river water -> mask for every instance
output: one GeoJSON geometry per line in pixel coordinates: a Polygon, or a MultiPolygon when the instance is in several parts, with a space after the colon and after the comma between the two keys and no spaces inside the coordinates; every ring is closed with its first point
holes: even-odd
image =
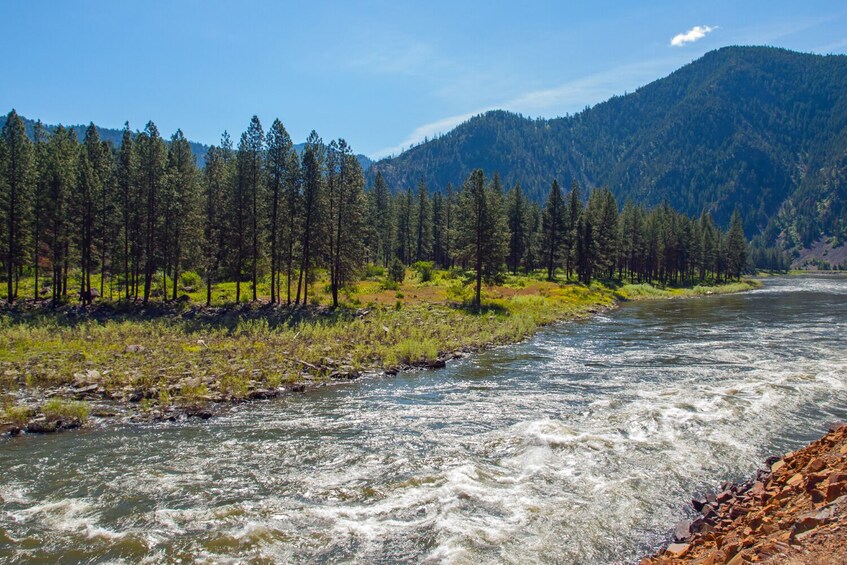
{"type": "Polygon", "coordinates": [[[834,276],[770,278],[763,289],[744,294],[683,300],[633,303],[590,320],[553,326],[522,344],[489,351],[448,365],[444,370],[370,379],[288,398],[239,406],[224,416],[204,422],[98,428],[88,431],[0,440],[0,562],[298,562],[599,563],[632,561],[660,544],[676,521],[687,516],[685,501],[692,494],[750,475],[768,455],[795,449],[823,432],[829,422],[847,417],[847,278],[834,276]]]}

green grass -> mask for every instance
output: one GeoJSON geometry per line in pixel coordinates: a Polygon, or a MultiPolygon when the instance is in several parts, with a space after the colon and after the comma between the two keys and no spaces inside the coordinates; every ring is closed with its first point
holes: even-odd
{"type": "MultiPolygon", "coordinates": [[[[333,372],[374,371],[405,365],[426,364],[453,352],[522,341],[543,326],[558,320],[586,316],[617,301],[686,296],[751,289],[748,281],[717,287],[697,287],[686,289],[658,289],[648,285],[590,285],[545,281],[542,274],[506,276],[502,285],[485,287],[481,312],[469,308],[470,290],[466,273],[435,271],[425,283],[411,275],[395,290],[383,289],[380,279],[362,281],[356,288],[346,289],[344,306],[334,311],[323,307],[291,308],[249,304],[211,312],[188,305],[145,312],[121,303],[80,314],[68,309],[26,308],[0,311],[0,393],[31,392],[62,385],[83,386],[98,383],[115,399],[143,399],[145,409],[198,405],[206,402],[243,398],[253,390],[328,378],[333,372]]],[[[56,400],[55,413],[83,414],[83,406],[56,400]]],[[[217,286],[225,293],[235,286],[230,283],[217,286]]],[[[314,294],[325,305],[327,297],[318,292],[314,294]]],[[[244,284],[243,293],[249,296],[249,286],[244,284]]]]}
{"type": "Polygon", "coordinates": [[[88,419],[89,411],[87,404],[80,402],[69,401],[54,397],[49,400],[41,407],[41,411],[50,419],[68,419],[77,420],[81,423],[85,423],[88,419]]]}

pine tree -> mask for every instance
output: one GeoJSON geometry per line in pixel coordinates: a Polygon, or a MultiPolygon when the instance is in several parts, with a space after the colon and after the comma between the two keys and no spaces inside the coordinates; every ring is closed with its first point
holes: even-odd
{"type": "Polygon", "coordinates": [[[163,231],[169,238],[164,247],[169,250],[170,268],[172,275],[172,299],[177,300],[178,284],[184,256],[195,256],[197,236],[197,175],[196,162],[190,146],[180,129],[171,138],[168,153],[168,194],[170,201],[166,205],[166,209],[172,216],[171,229],[163,231]]]}
{"type": "Polygon", "coordinates": [[[49,154],[48,135],[40,120],[35,123],[33,134],[33,156],[35,177],[33,185],[34,191],[32,198],[32,242],[34,285],[34,300],[39,301],[41,292],[39,277],[41,269],[42,249],[46,211],[48,207],[49,173],[49,154]]]}
{"type": "Polygon", "coordinates": [[[517,273],[519,267],[523,264],[523,260],[527,252],[527,244],[530,237],[528,231],[528,203],[519,182],[509,192],[507,210],[509,233],[509,242],[508,265],[512,273],[517,273]]]}
{"type": "Polygon", "coordinates": [[[591,246],[586,247],[586,251],[591,257],[592,264],[591,273],[601,273],[609,278],[613,278],[617,252],[617,218],[618,214],[617,207],[614,197],[608,189],[594,190],[589,197],[585,212],[589,219],[586,225],[591,226],[591,246]]]}
{"type": "Polygon", "coordinates": [[[374,262],[387,267],[393,255],[393,241],[394,223],[392,211],[392,201],[389,189],[381,173],[377,172],[372,190],[370,191],[371,205],[370,223],[372,224],[375,235],[374,242],[374,262]]]}
{"type": "Polygon", "coordinates": [[[574,265],[576,261],[577,249],[577,240],[579,228],[579,223],[582,216],[583,210],[579,187],[578,183],[574,180],[568,198],[567,211],[566,209],[567,218],[565,225],[565,232],[564,237],[566,278],[570,279],[574,265]]]}
{"type": "Polygon", "coordinates": [[[33,157],[32,145],[25,132],[23,122],[13,109],[7,116],[0,140],[0,211],[6,228],[4,249],[7,284],[7,300],[9,304],[13,303],[17,294],[17,283],[20,268],[25,264],[26,229],[32,189],[32,173],[33,157]]]}
{"type": "Polygon", "coordinates": [[[166,148],[155,124],[151,121],[146,126],[144,132],[138,136],[137,143],[139,154],[139,171],[142,186],[144,215],[143,222],[144,256],[144,280],[143,303],[147,304],[151,294],[153,278],[157,270],[160,251],[158,244],[159,234],[161,205],[160,200],[165,180],[166,160],[166,148]]]}
{"type": "Polygon", "coordinates": [[[565,219],[565,209],[564,200],[558,182],[554,179],[542,217],[542,227],[544,238],[544,249],[545,261],[548,274],[548,280],[553,280],[555,270],[561,263],[566,224],[565,219]]]}
{"type": "Polygon", "coordinates": [[[742,221],[738,209],[735,209],[731,218],[729,228],[726,237],[725,258],[726,256],[726,273],[729,278],[739,279],[746,268],[748,253],[746,242],[744,237],[742,221]]]}
{"type": "Polygon", "coordinates": [[[301,264],[297,291],[295,303],[299,305],[302,287],[304,305],[308,300],[308,287],[310,273],[320,255],[321,227],[321,222],[324,209],[323,201],[324,197],[324,171],[326,160],[325,154],[326,150],[321,139],[316,132],[312,131],[306,143],[302,158],[302,195],[301,199],[302,209],[302,229],[301,264]]]}
{"type": "Polygon", "coordinates": [[[267,184],[270,194],[269,219],[270,254],[271,264],[271,304],[279,303],[279,281],[280,261],[282,257],[282,243],[281,239],[284,235],[284,229],[281,224],[289,181],[291,173],[288,168],[292,163],[290,155],[294,150],[290,137],[281,122],[277,119],[273,123],[267,137],[267,153],[266,166],[267,184]]]}
{"type": "Polygon", "coordinates": [[[437,192],[433,195],[432,202],[432,211],[433,223],[432,227],[433,237],[433,251],[432,256],[435,264],[442,267],[446,265],[447,261],[445,252],[446,246],[445,240],[447,236],[446,230],[445,199],[442,193],[437,192]]]}
{"type": "Polygon", "coordinates": [[[431,203],[428,196],[426,184],[421,180],[418,184],[417,190],[418,198],[416,212],[416,234],[415,261],[427,261],[431,258],[432,250],[432,216],[431,203]]]}
{"type": "Polygon", "coordinates": [[[330,233],[331,248],[330,267],[330,282],[333,308],[338,307],[338,294],[340,289],[352,280],[353,276],[361,266],[363,258],[363,242],[362,238],[364,215],[364,175],[360,165],[345,141],[341,139],[336,144],[337,172],[329,216],[331,220],[330,233]]]}
{"type": "Polygon", "coordinates": [[[247,230],[250,243],[250,266],[252,293],[252,301],[257,301],[258,277],[258,266],[260,259],[260,242],[262,234],[260,230],[261,206],[264,201],[264,187],[262,182],[264,135],[259,119],[254,114],[247,131],[242,136],[238,150],[239,158],[237,162],[239,169],[238,176],[243,196],[242,204],[246,206],[244,222],[241,230],[247,230]]]}
{"type": "Polygon", "coordinates": [[[461,254],[467,257],[474,266],[476,277],[474,308],[478,311],[481,305],[481,287],[483,278],[492,279],[500,273],[508,243],[507,226],[501,193],[496,186],[486,187],[483,171],[477,168],[467,180],[459,196],[458,207],[460,211],[457,224],[457,245],[461,254]]]}
{"type": "Polygon", "coordinates": [[[395,207],[397,211],[397,255],[404,264],[408,264],[412,263],[413,251],[413,197],[411,187],[404,192],[397,195],[395,207]]]}
{"type": "Polygon", "coordinates": [[[203,230],[204,268],[206,287],[206,306],[211,306],[213,287],[223,254],[223,241],[222,232],[223,216],[220,204],[223,200],[225,189],[225,180],[224,165],[221,150],[215,146],[211,146],[205,156],[204,180],[203,184],[204,198],[203,230]]]}
{"type": "Polygon", "coordinates": [[[142,244],[138,238],[141,232],[139,208],[140,202],[137,155],[134,146],[134,142],[127,122],[123,128],[121,146],[118,153],[115,174],[116,180],[117,198],[120,209],[122,246],[124,296],[127,300],[133,295],[137,300],[137,275],[139,267],[139,257],[142,244]]]}
{"type": "Polygon", "coordinates": [[[523,258],[523,265],[524,271],[528,274],[538,268],[542,263],[542,245],[543,241],[542,224],[542,209],[538,204],[533,202],[528,206],[527,235],[526,251],[523,258]]]}
{"type": "Polygon", "coordinates": [[[67,294],[67,276],[69,264],[69,254],[71,227],[71,215],[70,211],[73,192],[76,186],[77,168],[79,154],[76,134],[72,130],[59,126],[54,132],[49,141],[47,171],[48,183],[45,213],[45,238],[49,253],[52,270],[52,305],[58,305],[67,294]]]}

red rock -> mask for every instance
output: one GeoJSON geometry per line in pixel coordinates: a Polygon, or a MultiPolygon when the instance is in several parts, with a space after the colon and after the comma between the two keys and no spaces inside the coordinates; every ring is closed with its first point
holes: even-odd
{"type": "Polygon", "coordinates": [[[690,544],[686,543],[675,543],[668,546],[666,553],[676,558],[680,558],[687,554],[690,549],[690,544]]]}
{"type": "Polygon", "coordinates": [[[826,467],[826,461],[821,457],[817,457],[808,464],[807,468],[810,472],[815,473],[819,472],[826,467]]]}
{"type": "Polygon", "coordinates": [[[830,483],[827,488],[825,502],[831,502],[842,495],[847,493],[847,482],[838,482],[836,483],[830,483]]]}

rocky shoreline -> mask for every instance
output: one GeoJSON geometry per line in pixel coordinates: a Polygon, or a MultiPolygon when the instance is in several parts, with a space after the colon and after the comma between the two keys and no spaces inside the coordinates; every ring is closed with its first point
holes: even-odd
{"type": "MultiPolygon", "coordinates": [[[[90,405],[90,418],[97,423],[115,422],[137,424],[172,422],[194,418],[205,420],[221,414],[230,407],[243,403],[280,398],[288,395],[306,393],[323,387],[342,384],[368,376],[395,376],[404,371],[444,369],[448,361],[461,358],[471,353],[498,345],[491,344],[480,348],[467,348],[440,355],[435,359],[397,365],[378,371],[360,372],[347,367],[337,367],[332,363],[319,366],[304,362],[302,382],[267,389],[254,382],[245,394],[237,397],[223,394],[211,394],[198,399],[196,403],[185,405],[172,404],[164,408],[155,406],[145,410],[144,401],[155,397],[159,391],[128,388],[115,391],[96,383],[100,375],[77,374],[73,384],[40,390],[38,397],[29,397],[30,407],[23,422],[0,421],[0,435],[17,436],[24,434],[45,434],[77,429],[94,425],[84,417],[48,414],[42,409],[51,397],[74,401],[84,401],[90,405]],[[323,374],[328,376],[316,378],[315,374],[323,374]]],[[[132,353],[141,353],[143,349],[130,349],[139,346],[128,346],[132,353]]]]}
{"type": "Polygon", "coordinates": [[[742,483],[724,483],[720,492],[694,498],[690,503],[699,516],[693,520],[684,520],[676,525],[667,544],[653,556],[643,559],[640,565],[652,565],[672,563],[723,564],[739,565],[752,562],[793,563],[847,563],[847,422],[831,425],[827,434],[803,448],[780,457],[769,458],[755,476],[742,483]]]}

